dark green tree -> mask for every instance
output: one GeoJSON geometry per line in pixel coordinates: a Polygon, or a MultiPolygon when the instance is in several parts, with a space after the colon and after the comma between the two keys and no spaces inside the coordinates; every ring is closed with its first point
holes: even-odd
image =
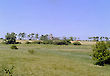
{"type": "Polygon", "coordinates": [[[38,34],[35,34],[35,37],[38,41],[39,35],[38,34]]]}
{"type": "Polygon", "coordinates": [[[107,37],[105,37],[105,40],[108,41],[110,39],[107,37]]]}
{"type": "Polygon", "coordinates": [[[96,40],[97,41],[99,41],[99,37],[97,35],[96,40]]]}
{"type": "Polygon", "coordinates": [[[70,41],[73,41],[73,37],[70,37],[70,41]]]}
{"type": "Polygon", "coordinates": [[[35,35],[34,33],[30,33],[28,36],[29,40],[33,40],[35,35]]]}
{"type": "Polygon", "coordinates": [[[50,40],[48,38],[48,34],[44,35],[41,35],[40,40],[50,40]]]}
{"type": "Polygon", "coordinates": [[[100,37],[100,41],[102,41],[103,37],[100,37]]]}
{"type": "Polygon", "coordinates": [[[8,44],[15,44],[16,43],[16,39],[17,33],[16,35],[13,31],[12,33],[7,33],[7,35],[5,35],[5,43],[8,44]]]}
{"type": "Polygon", "coordinates": [[[25,38],[26,34],[27,33],[22,32],[24,33],[19,33],[18,35],[20,40],[23,40],[25,38]]]}

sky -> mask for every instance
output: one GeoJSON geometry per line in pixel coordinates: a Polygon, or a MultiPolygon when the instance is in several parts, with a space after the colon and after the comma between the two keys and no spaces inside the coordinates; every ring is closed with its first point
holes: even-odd
{"type": "Polygon", "coordinates": [[[0,0],[0,36],[2,36],[5,34],[3,33],[12,32],[17,32],[15,33],[23,32],[30,33],[32,32],[42,34],[51,34],[51,33],[55,36],[61,37],[65,36],[69,37],[70,36],[76,37],[80,37],[80,39],[88,39],[88,37],[95,36],[106,36],[110,37],[110,0],[0,0]]]}

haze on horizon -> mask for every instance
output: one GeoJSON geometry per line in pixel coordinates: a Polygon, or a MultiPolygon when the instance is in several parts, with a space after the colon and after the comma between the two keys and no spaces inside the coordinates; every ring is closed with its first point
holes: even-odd
{"type": "Polygon", "coordinates": [[[108,0],[104,1],[106,0],[1,0],[0,3],[0,33],[15,32],[17,33],[22,32],[30,33],[33,32],[41,34],[51,34],[51,33],[56,36],[74,36],[79,37],[82,39],[86,39],[90,36],[106,36],[110,37],[110,29],[109,31],[110,25],[110,1],[108,0]]]}

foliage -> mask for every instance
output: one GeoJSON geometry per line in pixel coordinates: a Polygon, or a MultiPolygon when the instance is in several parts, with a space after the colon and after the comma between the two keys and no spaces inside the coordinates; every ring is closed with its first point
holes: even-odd
{"type": "Polygon", "coordinates": [[[14,44],[21,44],[21,42],[17,42],[14,44]]]}
{"type": "Polygon", "coordinates": [[[29,36],[28,34],[29,40],[33,40],[35,35],[34,33],[30,33],[29,36]]]}
{"type": "Polygon", "coordinates": [[[9,48],[13,49],[17,49],[19,48],[15,45],[13,45],[9,48]]]}
{"type": "Polygon", "coordinates": [[[42,41],[46,40],[50,40],[48,38],[48,34],[44,35],[41,35],[40,40],[44,40],[42,41]]]}
{"type": "Polygon", "coordinates": [[[16,37],[17,33],[16,35],[13,31],[12,33],[7,33],[6,37],[5,35],[5,40],[4,40],[6,44],[15,44],[16,42],[16,37]]]}
{"type": "Polygon", "coordinates": [[[42,44],[44,42],[40,41],[36,41],[30,42],[28,41],[24,44],[42,44]]]}
{"type": "Polygon", "coordinates": [[[23,40],[25,38],[26,34],[27,33],[22,32],[24,33],[19,33],[18,35],[20,40],[23,40]]]}
{"type": "Polygon", "coordinates": [[[107,46],[110,47],[110,41],[106,41],[107,46]]]}
{"type": "Polygon", "coordinates": [[[70,37],[70,41],[73,41],[73,37],[70,37]]]}
{"type": "Polygon", "coordinates": [[[11,67],[4,65],[6,66],[2,66],[1,70],[2,68],[1,72],[2,76],[14,76],[14,71],[13,73],[14,67],[15,66],[11,66],[11,67]]]}
{"type": "Polygon", "coordinates": [[[30,54],[34,54],[35,52],[33,49],[32,50],[28,50],[28,51],[30,54]]]}
{"type": "Polygon", "coordinates": [[[35,37],[38,41],[39,35],[39,34],[35,34],[35,37]]]}
{"type": "Polygon", "coordinates": [[[95,46],[94,44],[92,51],[93,49],[92,59],[96,61],[95,64],[97,65],[104,66],[105,62],[106,63],[110,63],[110,61],[108,62],[108,59],[110,59],[110,53],[107,46],[105,42],[101,41],[102,42],[97,42],[95,46]]]}
{"type": "Polygon", "coordinates": [[[32,43],[28,41],[26,42],[24,43],[26,44],[30,44],[32,43]]]}
{"type": "Polygon", "coordinates": [[[75,45],[80,45],[82,44],[78,41],[76,41],[71,44],[75,45]]]}
{"type": "Polygon", "coordinates": [[[46,40],[41,43],[45,44],[53,44],[53,41],[51,40],[46,40]]]}
{"type": "Polygon", "coordinates": [[[52,43],[55,45],[68,45],[68,42],[65,40],[57,40],[52,43]]]}
{"type": "Polygon", "coordinates": [[[109,37],[101,37],[97,36],[95,37],[88,37],[89,39],[93,39],[93,41],[106,41],[104,40],[109,41],[109,37]]]}

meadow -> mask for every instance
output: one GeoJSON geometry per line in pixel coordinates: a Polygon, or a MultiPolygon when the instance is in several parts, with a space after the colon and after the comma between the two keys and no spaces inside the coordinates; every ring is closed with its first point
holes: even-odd
{"type": "MultiPolygon", "coordinates": [[[[18,50],[14,50],[10,48],[13,45],[0,44],[0,75],[2,76],[3,71],[1,71],[3,66],[7,66],[8,68],[12,66],[12,65],[15,66],[13,72],[13,76],[110,76],[110,71],[109,73],[110,67],[110,65],[100,66],[94,65],[92,60],[90,56],[91,52],[92,54],[91,45],[81,45],[77,46],[71,45],[55,45],[33,44],[17,44],[15,45],[19,48],[18,50]],[[27,50],[34,50],[34,53],[32,54],[27,50]]],[[[3,76],[7,76],[9,75],[5,75],[3,76]]]]}

